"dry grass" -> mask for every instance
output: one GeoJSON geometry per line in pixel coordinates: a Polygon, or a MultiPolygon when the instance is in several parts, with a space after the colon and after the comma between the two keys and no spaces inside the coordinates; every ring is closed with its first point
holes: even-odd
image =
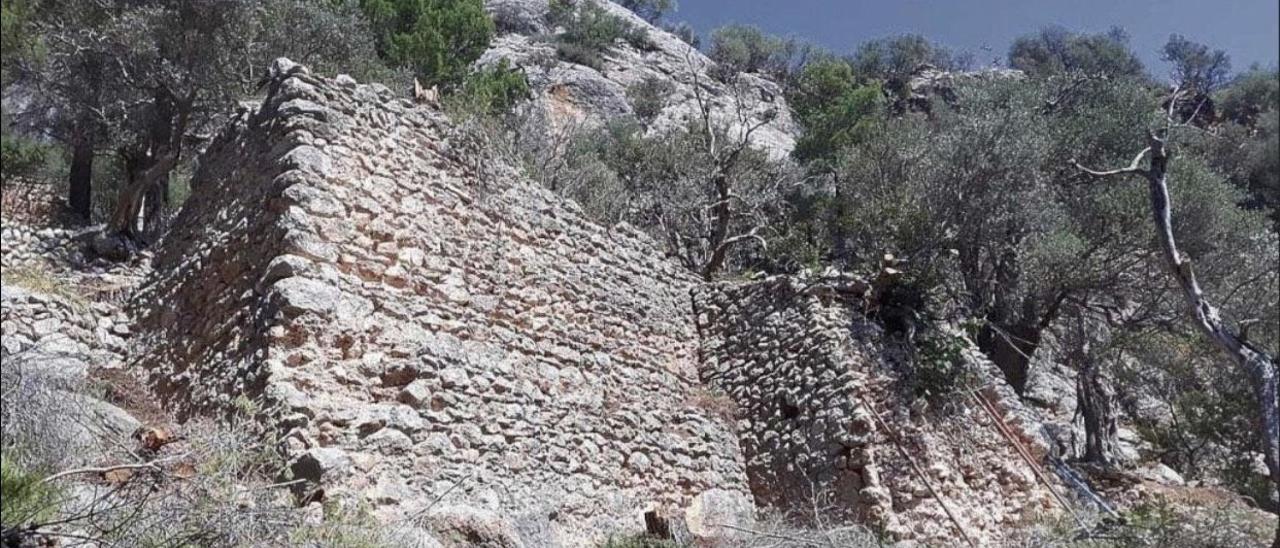
{"type": "Polygon", "coordinates": [[[7,269],[4,274],[4,282],[33,292],[53,296],[66,301],[75,309],[82,312],[88,309],[88,301],[72,282],[58,276],[51,272],[30,267],[16,267],[7,269]]]}
{"type": "MultiPolygon", "coordinates": [[[[332,506],[324,511],[296,507],[288,482],[278,482],[283,465],[273,433],[250,420],[233,418],[225,422],[198,420],[167,429],[173,442],[149,449],[129,432],[119,432],[88,403],[91,389],[83,383],[48,374],[39,354],[7,355],[0,379],[4,427],[1,437],[6,480],[16,488],[29,483],[49,487],[38,508],[24,508],[22,515],[5,516],[5,534],[60,541],[62,545],[91,545],[107,547],[183,547],[296,546],[368,548],[406,546],[399,533],[376,525],[363,514],[332,506]]],[[[119,395],[142,385],[107,381],[116,402],[132,407],[139,394],[119,395]]],[[[144,415],[148,422],[159,420],[155,406],[144,415]]]]}

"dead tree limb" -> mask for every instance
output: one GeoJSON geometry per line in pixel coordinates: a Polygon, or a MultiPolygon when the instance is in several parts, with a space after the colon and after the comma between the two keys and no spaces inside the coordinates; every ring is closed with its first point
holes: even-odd
{"type": "MultiPolygon", "coordinates": [[[[1148,184],[1152,214],[1165,265],[1178,283],[1197,327],[1228,355],[1249,381],[1259,416],[1257,431],[1274,491],[1280,488],[1280,406],[1277,402],[1277,371],[1274,358],[1261,349],[1250,344],[1238,333],[1229,328],[1222,319],[1219,311],[1204,294],[1195,275],[1190,259],[1179,252],[1173,231],[1170,194],[1168,188],[1168,168],[1170,153],[1167,145],[1173,130],[1188,125],[1200,109],[1184,122],[1174,121],[1174,110],[1180,94],[1176,89],[1167,111],[1167,123],[1158,131],[1147,130],[1148,147],[1141,152],[1129,167],[1102,171],[1087,169],[1074,160],[1070,162],[1084,172],[1101,178],[1134,174],[1142,176],[1148,184]],[[1140,167],[1141,159],[1149,153],[1150,159],[1146,168],[1140,167]]],[[[1278,522],[1272,548],[1280,548],[1280,522],[1278,522]]]]}

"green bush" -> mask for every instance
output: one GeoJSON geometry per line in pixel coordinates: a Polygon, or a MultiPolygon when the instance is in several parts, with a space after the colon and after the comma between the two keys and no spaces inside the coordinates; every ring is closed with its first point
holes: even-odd
{"type": "Polygon", "coordinates": [[[6,528],[23,526],[35,522],[45,521],[51,518],[58,509],[59,495],[56,489],[49,485],[41,482],[43,476],[26,469],[18,463],[10,452],[2,452],[0,456],[0,522],[6,528]]]}
{"type": "Polygon", "coordinates": [[[36,174],[48,163],[50,147],[28,139],[7,133],[0,135],[0,180],[7,182],[15,179],[32,177],[36,174]]]}
{"type": "Polygon", "coordinates": [[[909,372],[908,382],[915,397],[932,399],[944,397],[967,388],[977,376],[966,365],[962,352],[969,344],[961,337],[940,333],[930,333],[915,339],[915,359],[909,372]]]}
{"type": "Polygon", "coordinates": [[[767,34],[757,27],[750,25],[735,24],[715,29],[711,35],[708,56],[719,65],[716,75],[724,81],[737,73],[763,73],[779,79],[785,79],[796,44],[790,40],[767,34]]]}
{"type": "Polygon", "coordinates": [[[646,124],[652,122],[662,111],[666,106],[669,96],[674,90],[674,85],[668,80],[650,76],[638,83],[631,86],[627,89],[627,97],[637,118],[646,124]]]}
{"type": "Polygon", "coordinates": [[[1245,126],[1255,126],[1261,113],[1280,108],[1280,72],[1273,70],[1267,71],[1255,69],[1241,75],[1228,87],[1221,91],[1216,99],[1218,110],[1224,118],[1245,126]]]}
{"type": "Polygon", "coordinates": [[[883,94],[878,84],[858,85],[851,66],[843,60],[828,59],[811,63],[803,69],[795,84],[788,91],[788,99],[795,112],[797,120],[804,129],[804,133],[797,142],[793,155],[802,162],[829,159],[842,150],[869,136],[882,110],[883,94]]]}
{"type": "Polygon", "coordinates": [[[512,67],[507,59],[502,59],[495,65],[484,67],[468,75],[462,83],[458,91],[449,98],[455,112],[460,111],[468,113],[498,116],[508,112],[519,102],[528,98],[530,94],[530,87],[525,73],[512,67]]]}
{"type": "Polygon", "coordinates": [[[1141,62],[1129,48],[1127,35],[1121,28],[1113,28],[1105,34],[1076,34],[1060,27],[1047,27],[1034,34],[1017,38],[1011,46],[1008,55],[1009,66],[1035,76],[1044,76],[1068,72],[1077,72],[1093,75],[1122,76],[1140,76],[1145,72],[1141,62]]]}
{"type": "Polygon", "coordinates": [[[646,31],[613,14],[594,0],[575,2],[571,0],[551,0],[549,16],[550,24],[564,28],[556,37],[558,56],[564,60],[600,70],[603,66],[603,56],[611,51],[619,39],[639,49],[644,50],[653,48],[646,31]]]}
{"type": "Polygon", "coordinates": [[[955,56],[946,48],[932,42],[920,35],[912,34],[896,36],[868,41],[858,47],[851,60],[855,72],[861,77],[892,81],[905,79],[923,65],[930,65],[943,70],[949,70],[955,67],[955,56]]]}
{"type": "Polygon", "coordinates": [[[468,73],[469,67],[487,48],[494,32],[494,23],[486,13],[483,0],[361,0],[359,4],[373,25],[379,55],[391,65],[409,68],[428,86],[437,85],[447,89],[460,84],[468,73]]]}

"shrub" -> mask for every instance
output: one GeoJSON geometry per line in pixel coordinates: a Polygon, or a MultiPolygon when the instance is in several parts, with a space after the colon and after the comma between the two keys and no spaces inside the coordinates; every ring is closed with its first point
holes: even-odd
{"type": "Polygon", "coordinates": [[[1103,34],[1076,34],[1060,27],[1046,27],[1036,34],[1018,37],[1011,46],[1008,55],[1009,66],[1035,76],[1045,76],[1067,72],[1077,72],[1094,75],[1121,76],[1140,76],[1145,71],[1142,63],[1129,48],[1127,33],[1117,27],[1103,34]]]}
{"type": "Polygon", "coordinates": [[[5,272],[5,282],[39,293],[55,296],[65,300],[74,308],[78,310],[88,310],[88,303],[84,295],[80,293],[76,286],[46,270],[23,267],[14,267],[5,272]]]}
{"type": "Polygon", "coordinates": [[[1280,72],[1273,70],[1267,71],[1255,69],[1245,73],[1236,78],[1230,86],[1221,91],[1217,98],[1217,108],[1225,118],[1245,126],[1255,126],[1261,113],[1278,108],[1280,104],[1280,72]]]}
{"type": "Polygon", "coordinates": [[[558,55],[564,60],[600,70],[603,66],[603,56],[611,51],[619,39],[641,50],[652,48],[646,31],[613,14],[594,0],[587,0],[575,3],[571,0],[552,0],[548,17],[551,24],[564,28],[556,38],[558,55]]]}
{"type": "Polygon", "coordinates": [[[1072,523],[1051,523],[1023,531],[1023,538],[1013,540],[1007,545],[1025,548],[1135,548],[1150,547],[1173,548],[1232,548],[1240,546],[1264,546],[1270,543],[1269,535],[1274,519],[1267,519],[1239,508],[1217,503],[1205,504],[1203,500],[1183,507],[1173,506],[1169,501],[1163,499],[1142,504],[1122,514],[1122,519],[1101,524],[1091,530],[1081,531],[1072,523]]]}
{"type": "Polygon", "coordinates": [[[0,451],[0,523],[6,528],[19,528],[33,522],[42,522],[51,519],[57,510],[60,495],[54,487],[41,481],[45,475],[29,471],[15,459],[13,453],[8,451],[0,451]]]}
{"type": "Polygon", "coordinates": [[[1207,46],[1190,40],[1178,34],[1173,34],[1162,49],[1162,59],[1170,63],[1173,67],[1172,73],[1175,81],[1185,88],[1201,93],[1210,93],[1226,82],[1231,68],[1229,56],[1222,50],[1212,50],[1207,46]]]}
{"type": "Polygon", "coordinates": [[[707,55],[719,65],[717,74],[723,81],[738,73],[760,73],[783,79],[787,74],[791,57],[796,48],[796,44],[790,40],[767,34],[756,26],[735,24],[719,28],[712,32],[710,49],[707,55]]]}
{"type": "Polygon", "coordinates": [[[826,160],[869,135],[882,108],[882,92],[877,84],[858,86],[851,66],[843,60],[829,59],[812,63],[804,67],[795,85],[789,89],[788,98],[795,111],[796,119],[805,130],[793,153],[799,161],[826,160]]]}
{"type": "Polygon", "coordinates": [[[499,115],[508,112],[520,101],[529,98],[530,90],[528,81],[524,72],[511,67],[507,59],[502,59],[495,65],[484,67],[468,75],[464,80],[458,91],[449,98],[454,103],[451,110],[478,114],[499,115]]]}
{"type": "Polygon", "coordinates": [[[644,123],[651,123],[662,111],[666,106],[670,95],[674,90],[674,85],[668,80],[652,76],[648,76],[640,82],[631,86],[627,90],[627,97],[636,116],[644,123]]]}
{"type": "Polygon", "coordinates": [[[469,67],[487,48],[494,32],[494,24],[485,12],[483,0],[361,0],[359,4],[373,25],[379,55],[390,64],[409,68],[426,84],[450,88],[462,82],[468,72],[469,67]]]}
{"type": "Polygon", "coordinates": [[[861,44],[853,55],[851,62],[856,73],[861,77],[892,81],[905,79],[923,65],[930,65],[947,71],[954,67],[954,55],[946,48],[933,43],[922,36],[913,34],[907,34],[874,40],[861,44]]]}
{"type": "Polygon", "coordinates": [[[31,140],[6,132],[0,136],[0,181],[9,182],[18,179],[27,179],[37,174],[47,163],[49,147],[31,140]]]}

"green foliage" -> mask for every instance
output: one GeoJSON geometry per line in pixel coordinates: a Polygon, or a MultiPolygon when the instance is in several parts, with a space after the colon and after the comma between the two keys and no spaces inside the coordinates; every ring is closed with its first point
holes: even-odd
{"type": "Polygon", "coordinates": [[[1090,75],[1123,76],[1142,76],[1145,70],[1141,62],[1128,46],[1128,36],[1122,28],[1114,27],[1106,33],[1094,34],[1078,34],[1060,27],[1053,26],[1041,29],[1038,33],[1017,38],[1011,46],[1008,55],[1009,66],[1035,76],[1044,76],[1065,73],[1081,73],[1090,75]]]}
{"type": "MultiPolygon", "coordinates": [[[[1101,291],[1146,295],[1161,278],[1151,244],[1146,191],[1141,185],[1097,184],[1072,168],[1066,159],[1075,158],[1088,166],[1124,165],[1141,145],[1141,130],[1160,116],[1148,91],[1140,82],[1119,80],[1076,83],[1069,78],[982,82],[960,88],[956,108],[939,110],[929,119],[906,117],[880,122],[875,139],[855,140],[832,156],[832,190],[805,198],[810,226],[804,239],[819,242],[819,251],[799,246],[795,263],[826,255],[852,271],[875,271],[884,252],[907,260],[902,268],[939,296],[938,306],[955,307],[1006,328],[1016,325],[1037,326],[1053,319],[1060,295],[1101,291]],[[1077,90],[1051,110],[1043,105],[1070,88],[1077,90]]],[[[1195,255],[1202,283],[1215,284],[1234,276],[1226,265],[1239,263],[1240,254],[1260,249],[1253,239],[1264,229],[1260,215],[1235,207],[1241,196],[1195,158],[1179,157],[1173,166],[1175,216],[1184,252],[1195,255]]]]}
{"type": "Polygon", "coordinates": [[[512,67],[507,59],[502,59],[497,64],[481,68],[466,76],[457,92],[450,97],[449,101],[455,103],[454,109],[474,113],[497,116],[511,111],[518,102],[530,98],[530,88],[527,78],[523,71],[512,67]]]}
{"type": "Polygon", "coordinates": [[[873,132],[878,116],[883,112],[883,94],[878,84],[857,85],[851,65],[839,59],[827,59],[806,65],[794,85],[789,89],[788,98],[798,121],[804,129],[804,135],[798,140],[793,154],[799,161],[828,160],[840,151],[869,136],[873,132]]]}
{"type": "Polygon", "coordinates": [[[407,87],[408,79],[406,70],[390,67],[379,58],[374,30],[359,3],[342,0],[261,0],[255,14],[258,35],[255,40],[262,53],[254,56],[267,62],[274,57],[283,56],[307,66],[315,72],[330,75],[342,73],[348,74],[363,82],[383,82],[395,88],[407,87]]]}
{"type": "MultiPolygon", "coordinates": [[[[775,217],[783,205],[776,191],[793,176],[786,163],[774,161],[761,151],[745,146],[730,160],[710,143],[730,148],[738,137],[725,128],[713,124],[711,136],[700,123],[662,133],[648,133],[636,119],[619,118],[571,136],[565,144],[553,142],[527,147],[523,162],[532,177],[558,193],[576,201],[592,220],[611,225],[623,221],[647,231],[654,239],[664,244],[668,253],[692,270],[700,271],[715,244],[709,204],[719,201],[717,183],[724,182],[735,197],[729,217],[729,234],[745,234],[761,219],[775,217]]],[[[737,267],[754,258],[753,237],[741,245],[729,248],[728,263],[737,267]]]]}
{"type": "Polygon", "coordinates": [[[460,84],[466,76],[470,64],[486,50],[494,32],[494,23],[485,12],[483,0],[361,0],[360,5],[373,25],[379,54],[391,65],[410,68],[425,85],[437,85],[447,89],[460,84]]]}
{"type": "Polygon", "coordinates": [[[42,169],[48,162],[51,147],[23,137],[5,132],[0,135],[0,181],[8,182],[19,179],[30,179],[42,169]]]}
{"type": "Polygon", "coordinates": [[[667,14],[675,10],[676,6],[675,0],[619,0],[617,3],[623,7],[628,9],[635,13],[650,23],[655,23],[667,14]]]}
{"type": "Polygon", "coordinates": [[[1227,87],[1218,93],[1215,106],[1222,117],[1238,124],[1251,127],[1256,125],[1262,113],[1280,108],[1280,70],[1263,70],[1255,68],[1239,76],[1227,87]]]}
{"type": "Polygon", "coordinates": [[[563,31],[556,36],[558,56],[567,61],[598,69],[603,69],[603,56],[611,51],[619,39],[643,51],[652,47],[646,31],[611,13],[604,7],[594,0],[551,0],[548,18],[552,25],[562,27],[563,31]]]}
{"type": "Polygon", "coordinates": [[[764,33],[760,28],[750,25],[735,24],[715,29],[710,36],[710,48],[707,55],[719,65],[719,75],[723,80],[737,73],[762,73],[783,81],[789,72],[791,59],[797,48],[795,41],[764,33]]]}
{"type": "Polygon", "coordinates": [[[11,0],[0,4],[0,85],[7,86],[11,79],[11,74],[15,69],[15,65],[22,59],[31,57],[33,53],[31,49],[36,40],[31,28],[35,5],[33,0],[11,0]]]}
{"type": "Polygon", "coordinates": [[[931,332],[914,340],[914,357],[906,380],[916,398],[937,399],[951,395],[958,391],[967,389],[973,382],[975,375],[966,365],[963,352],[970,345],[964,338],[944,333],[931,332]]]}
{"type": "Polygon", "coordinates": [[[7,528],[24,526],[34,522],[47,521],[57,511],[60,495],[55,487],[41,482],[43,476],[25,468],[15,458],[11,452],[0,453],[0,524],[7,528]]]}
{"type": "Polygon", "coordinates": [[[866,42],[860,45],[852,56],[851,63],[855,72],[861,77],[881,79],[888,81],[900,80],[909,76],[922,66],[928,65],[947,71],[955,66],[955,57],[947,48],[933,43],[921,35],[913,34],[905,34],[866,42]]]}
{"type": "Polygon", "coordinates": [[[1225,82],[1230,72],[1231,66],[1229,56],[1222,50],[1211,50],[1208,46],[1194,42],[1178,34],[1173,34],[1162,49],[1162,59],[1172,64],[1174,80],[1187,89],[1192,89],[1201,93],[1207,93],[1215,90],[1225,82]]]}
{"type": "Polygon", "coordinates": [[[640,82],[630,86],[627,90],[627,97],[637,118],[645,124],[651,123],[662,111],[666,106],[669,97],[674,90],[674,85],[668,80],[652,76],[648,76],[640,82]]]}

